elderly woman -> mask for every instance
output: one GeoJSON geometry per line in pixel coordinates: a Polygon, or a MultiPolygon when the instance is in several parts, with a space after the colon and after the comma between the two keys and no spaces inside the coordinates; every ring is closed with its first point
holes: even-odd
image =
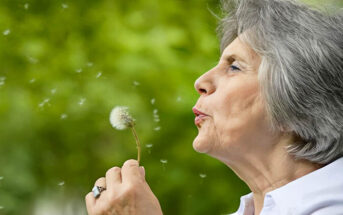
{"type": "MultiPolygon", "coordinates": [[[[194,150],[207,154],[223,162],[235,172],[251,189],[251,193],[241,197],[241,204],[235,215],[264,215],[297,214],[334,215],[343,214],[343,19],[341,15],[329,16],[290,0],[241,0],[236,3],[233,10],[222,21],[220,26],[222,54],[218,64],[195,82],[195,87],[200,96],[193,110],[196,116],[195,121],[199,132],[193,143],[194,150]]],[[[91,192],[86,197],[88,213],[92,215],[131,215],[135,214],[144,215],[163,214],[160,205],[144,178],[144,169],[133,160],[128,160],[121,168],[115,167],[107,171],[106,176],[95,183],[98,192],[100,186],[104,190],[98,198],[91,192]]],[[[224,8],[230,8],[233,4],[224,3],[224,8]]]]}

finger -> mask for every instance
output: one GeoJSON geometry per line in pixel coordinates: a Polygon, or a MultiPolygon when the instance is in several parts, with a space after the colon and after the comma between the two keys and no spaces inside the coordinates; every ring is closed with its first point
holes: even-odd
{"type": "Polygon", "coordinates": [[[116,185],[121,184],[122,181],[121,176],[121,168],[117,167],[113,167],[107,171],[106,174],[106,182],[108,189],[113,189],[116,185]]]}
{"type": "Polygon", "coordinates": [[[88,214],[92,214],[92,211],[95,205],[96,200],[93,195],[93,192],[90,192],[85,196],[86,206],[88,214]]]}
{"type": "Polygon", "coordinates": [[[144,166],[140,166],[139,169],[140,173],[143,178],[145,178],[145,170],[144,166]]]}
{"type": "Polygon", "coordinates": [[[98,181],[95,182],[95,186],[97,186],[101,187],[106,188],[106,181],[105,177],[102,177],[96,180],[98,181]]]}
{"type": "Polygon", "coordinates": [[[141,174],[139,169],[139,165],[137,161],[135,160],[128,160],[123,164],[121,174],[122,172],[122,182],[125,183],[135,183],[139,182],[143,180],[143,178],[141,174]]]}

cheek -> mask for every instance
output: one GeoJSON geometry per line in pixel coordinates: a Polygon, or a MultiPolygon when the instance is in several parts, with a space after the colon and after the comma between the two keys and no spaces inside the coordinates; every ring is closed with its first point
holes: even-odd
{"type": "Polygon", "coordinates": [[[246,90],[242,92],[227,96],[222,102],[220,106],[219,105],[220,110],[217,110],[218,115],[216,115],[215,119],[215,123],[219,129],[217,130],[220,141],[220,145],[224,148],[233,147],[237,146],[242,149],[242,147],[251,145],[253,143],[257,140],[259,135],[265,130],[266,126],[265,113],[263,104],[261,99],[255,89],[255,90],[246,90]]]}

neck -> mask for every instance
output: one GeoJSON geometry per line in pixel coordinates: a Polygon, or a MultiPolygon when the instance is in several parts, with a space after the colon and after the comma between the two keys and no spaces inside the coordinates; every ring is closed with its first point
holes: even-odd
{"type": "Polygon", "coordinates": [[[290,136],[281,136],[277,141],[273,148],[266,151],[266,149],[261,150],[261,153],[255,151],[250,153],[248,152],[244,158],[235,159],[235,161],[231,160],[225,163],[248,185],[253,194],[255,213],[256,215],[260,213],[263,207],[264,199],[266,193],[282,186],[315,170],[320,168],[322,166],[303,160],[295,160],[292,156],[288,154],[285,147],[290,144],[294,139],[290,136]]]}

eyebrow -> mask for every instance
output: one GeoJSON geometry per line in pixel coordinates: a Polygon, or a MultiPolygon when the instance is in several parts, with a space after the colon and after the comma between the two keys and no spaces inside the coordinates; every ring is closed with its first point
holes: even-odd
{"type": "Polygon", "coordinates": [[[244,59],[239,56],[235,54],[226,54],[228,55],[224,55],[224,59],[227,61],[228,60],[233,60],[231,59],[236,60],[237,60],[242,62],[246,64],[250,64],[244,60],[244,59]]]}

